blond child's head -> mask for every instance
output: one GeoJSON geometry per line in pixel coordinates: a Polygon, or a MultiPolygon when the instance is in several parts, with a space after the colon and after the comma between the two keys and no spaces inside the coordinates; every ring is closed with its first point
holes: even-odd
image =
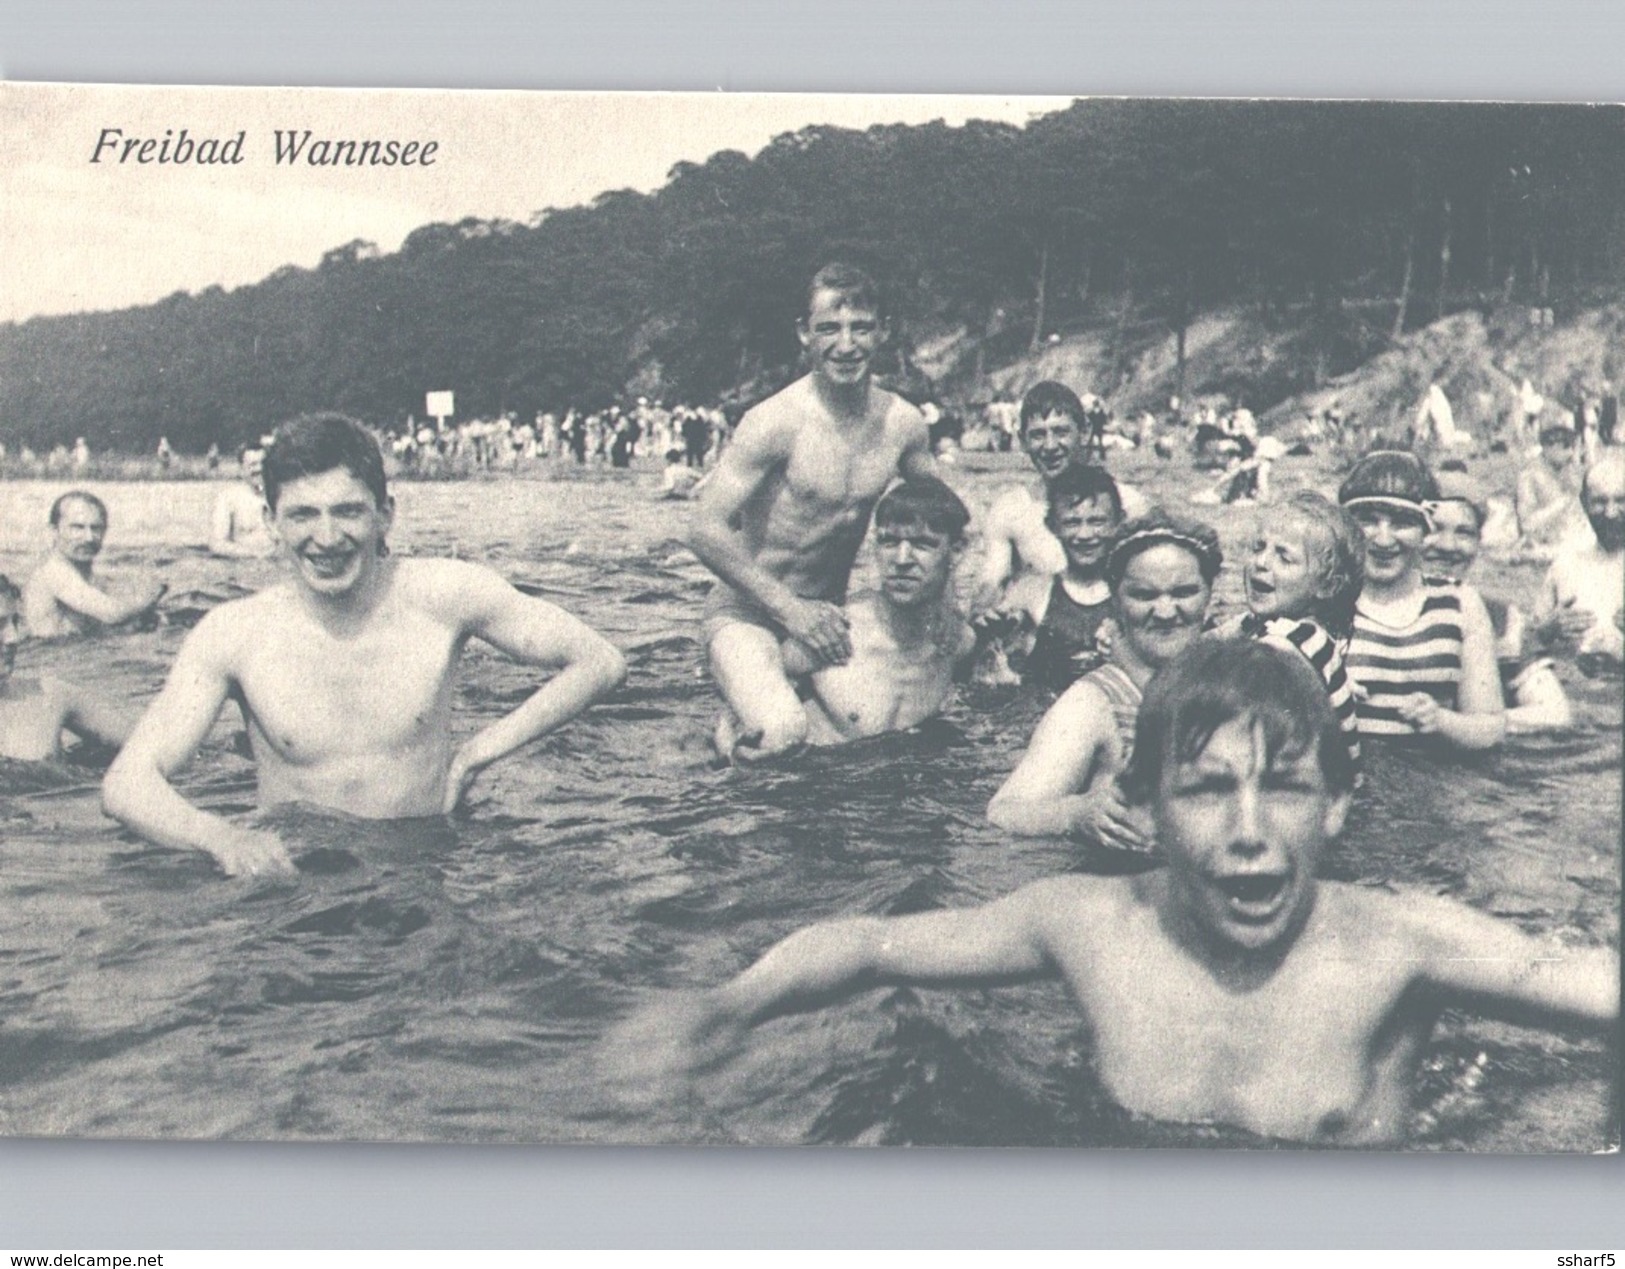
{"type": "Polygon", "coordinates": [[[1363,583],[1364,535],[1346,511],[1318,493],[1302,490],[1262,514],[1244,566],[1244,586],[1249,609],[1260,618],[1314,619],[1336,637],[1346,636],[1352,626],[1354,611],[1363,583]]]}

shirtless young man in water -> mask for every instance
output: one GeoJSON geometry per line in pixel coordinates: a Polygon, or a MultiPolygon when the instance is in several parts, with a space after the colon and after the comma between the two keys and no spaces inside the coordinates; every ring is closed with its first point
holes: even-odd
{"type": "MultiPolygon", "coordinates": [[[[953,691],[955,677],[976,650],[976,636],[955,604],[951,586],[955,567],[963,553],[970,511],[946,484],[935,477],[913,477],[894,486],[877,504],[874,514],[874,547],[880,582],[878,591],[858,595],[846,608],[853,655],[843,664],[819,668],[798,642],[787,640],[783,646],[784,665],[790,673],[811,675],[806,701],[807,741],[816,746],[826,746],[913,727],[939,712],[953,691]]],[[[725,715],[716,740],[719,752],[727,755],[738,741],[737,726],[725,715]]]]}
{"type": "Polygon", "coordinates": [[[847,265],[831,264],[818,271],[809,288],[808,312],[797,330],[812,371],[748,412],[699,498],[689,534],[689,547],[719,578],[704,606],[704,632],[713,674],[745,740],[733,747],[736,757],[762,757],[789,750],[807,739],[807,716],[783,662],[779,644],[787,637],[804,646],[810,666],[842,665],[853,653],[848,619],[842,608],[850,573],[876,500],[895,476],[934,475],[926,423],[916,407],[872,384],[871,363],[889,334],[876,286],[867,275],[847,265]]]}
{"type": "Polygon", "coordinates": [[[186,638],[165,686],[136,728],[104,782],[104,810],[139,834],[163,845],[204,850],[229,874],[293,871],[287,848],[273,833],[238,826],[189,804],[169,783],[202,744],[228,697],[242,710],[256,762],[260,806],[301,802],[375,820],[449,814],[483,768],[578,714],[625,675],[622,655],[588,627],[549,603],[523,595],[490,569],[454,560],[390,558],[384,541],[394,516],[377,443],[359,424],[336,414],[298,418],[280,428],[263,464],[267,521],[293,573],[290,581],[212,610],[186,638]],[[519,707],[455,747],[450,732],[456,663],[472,636],[525,664],[559,671],[519,707]]]}
{"type": "Polygon", "coordinates": [[[1129,1111],[1167,1121],[1223,1123],[1272,1137],[1363,1146],[1400,1142],[1411,1129],[1416,1069],[1441,1011],[1453,1005],[1525,1022],[1611,1027],[1619,1015],[1619,957],[1607,948],[1562,947],[1447,898],[1316,880],[1318,860],[1345,820],[1355,771],[1319,676],[1299,654],[1249,640],[1205,639],[1161,671],[1148,688],[1125,786],[1130,797],[1150,804],[1168,867],[1130,877],[1065,876],[1039,881],[984,907],[890,918],[862,917],[827,922],[793,934],[740,976],[714,989],[668,1000],[625,1023],[606,1040],[602,1070],[634,1096],[673,1090],[670,1079],[728,1058],[756,1022],[882,985],[987,985],[1053,976],[1066,982],[1093,1032],[1094,1065],[1107,1092],[1129,1111]]]}

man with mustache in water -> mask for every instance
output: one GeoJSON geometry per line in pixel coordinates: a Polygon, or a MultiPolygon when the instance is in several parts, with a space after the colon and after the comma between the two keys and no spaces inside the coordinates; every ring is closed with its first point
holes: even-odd
{"type": "Polygon", "coordinates": [[[267,523],[293,573],[290,580],[253,596],[223,604],[204,617],[186,639],[162,691],[149,708],[105,778],[104,810],[150,841],[208,852],[227,874],[288,873],[295,868],[284,843],[272,832],[242,827],[189,804],[170,783],[206,738],[228,697],[239,704],[254,752],[260,806],[300,802],[373,820],[450,814],[482,769],[575,716],[624,678],[624,659],[606,640],[554,605],[523,595],[491,569],[450,559],[392,559],[385,542],[394,512],[377,443],[359,424],[340,414],[299,417],[279,429],[262,467],[267,523]],[[455,668],[471,636],[524,663],[558,672],[519,707],[455,747],[450,729],[455,668]]]}
{"type": "Polygon", "coordinates": [[[62,638],[120,624],[150,614],[168,591],[166,583],[147,582],[133,595],[121,598],[109,593],[92,571],[102,549],[108,525],[108,510],[100,498],[86,490],[73,490],[60,496],[50,508],[49,523],[55,537],[52,549],[23,586],[23,620],[33,638],[62,638]]]}
{"type": "Polygon", "coordinates": [[[632,1093],[661,1092],[661,1081],[724,1061],[756,1023],[881,985],[972,986],[1058,976],[1068,986],[1092,1031],[1096,1071],[1108,1094],[1131,1112],[1166,1121],[1226,1124],[1269,1137],[1360,1146],[1400,1142],[1412,1128],[1416,1069],[1441,1011],[1453,1006],[1541,1025],[1579,1023],[1600,1031],[1618,1020],[1619,966],[1615,952],[1536,940],[1513,925],[1448,898],[1316,880],[1320,857],[1344,824],[1353,784],[1354,766],[1320,676],[1301,655],[1254,640],[1206,638],[1161,669],[1147,688],[1123,792],[1134,804],[1149,804],[1168,866],[1127,878],[1071,874],[1040,881],[984,906],[895,917],[864,916],[826,922],[792,934],[728,984],[661,1003],[626,1023],[606,1041],[602,1068],[632,1093]]]}
{"type": "Polygon", "coordinates": [[[915,406],[872,383],[872,363],[889,334],[877,286],[865,273],[847,264],[829,264],[813,277],[798,335],[812,366],[809,373],[748,412],[701,493],[689,534],[689,547],[719,577],[706,602],[702,623],[712,672],[738,726],[731,757],[762,758],[790,750],[807,740],[808,719],[781,653],[781,640],[795,640],[814,669],[842,665],[852,654],[851,632],[843,608],[849,576],[876,501],[895,476],[934,475],[926,422],[915,406]]]}

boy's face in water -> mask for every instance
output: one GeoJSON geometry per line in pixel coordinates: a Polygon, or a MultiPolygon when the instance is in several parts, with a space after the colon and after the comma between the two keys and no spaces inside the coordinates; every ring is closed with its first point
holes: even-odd
{"type": "Polygon", "coordinates": [[[1022,446],[1031,461],[1045,480],[1053,480],[1070,464],[1074,456],[1082,447],[1083,432],[1080,421],[1067,412],[1054,411],[1023,422],[1020,439],[1022,446]]]}
{"type": "Polygon", "coordinates": [[[921,524],[892,524],[876,526],[875,547],[883,594],[894,607],[905,609],[940,603],[949,583],[958,552],[958,543],[948,535],[921,524]]]}
{"type": "Polygon", "coordinates": [[[1315,745],[1301,755],[1267,754],[1263,725],[1247,717],[1219,725],[1201,752],[1189,762],[1171,761],[1162,774],[1155,807],[1159,836],[1169,860],[1171,891],[1182,916],[1213,951],[1267,951],[1294,937],[1314,904],[1316,866],[1326,843],[1341,831],[1349,800],[1328,790],[1315,745]]]}
{"type": "Polygon", "coordinates": [[[1099,575],[1103,572],[1106,555],[1114,534],[1120,525],[1121,517],[1106,493],[1082,499],[1062,507],[1054,517],[1054,526],[1061,540],[1072,569],[1081,574],[1099,575]]]}

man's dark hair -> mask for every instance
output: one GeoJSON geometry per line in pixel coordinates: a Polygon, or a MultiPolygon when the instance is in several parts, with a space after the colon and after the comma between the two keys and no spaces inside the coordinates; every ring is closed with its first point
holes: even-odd
{"type": "Polygon", "coordinates": [[[934,476],[919,475],[907,478],[896,485],[881,498],[874,512],[874,526],[922,526],[932,532],[944,534],[956,542],[963,540],[971,515],[961,499],[946,483],[934,476]]]}
{"type": "Polygon", "coordinates": [[[379,508],[387,501],[387,486],[381,450],[373,436],[356,420],[335,412],[323,412],[300,416],[279,426],[266,452],[261,474],[267,505],[275,511],[282,487],[288,482],[338,469],[347,471],[367,487],[379,508]]]}
{"type": "Polygon", "coordinates": [[[1022,398],[1019,413],[1020,428],[1024,432],[1031,420],[1056,413],[1067,415],[1081,428],[1085,425],[1086,412],[1078,395],[1070,388],[1056,381],[1042,381],[1028,390],[1022,398]]]}
{"type": "Polygon", "coordinates": [[[809,315],[817,292],[823,290],[835,292],[843,298],[848,305],[870,309],[879,317],[886,317],[883,292],[871,274],[858,266],[844,261],[831,261],[819,268],[809,282],[803,316],[809,315]]]}
{"type": "Polygon", "coordinates": [[[0,597],[8,600],[14,604],[19,604],[22,597],[20,587],[6,575],[0,572],[0,597]]]}
{"type": "Polygon", "coordinates": [[[49,524],[53,529],[59,525],[63,509],[69,503],[77,501],[86,504],[99,512],[105,526],[109,519],[106,505],[96,494],[82,490],[71,490],[61,495],[53,502],[49,511],[49,524]]]}
{"type": "Polygon", "coordinates": [[[1130,804],[1144,805],[1154,801],[1168,765],[1194,762],[1221,726],[1244,719],[1262,728],[1267,761],[1293,760],[1314,749],[1328,790],[1337,795],[1353,790],[1355,766],[1321,678],[1302,655],[1255,640],[1203,637],[1157,672],[1147,686],[1139,712],[1132,756],[1118,783],[1130,804]]]}
{"type": "Polygon", "coordinates": [[[1064,469],[1047,488],[1048,502],[1046,521],[1052,529],[1057,529],[1062,511],[1080,502],[1104,496],[1108,499],[1115,519],[1121,520],[1123,513],[1121,493],[1115,481],[1105,468],[1094,464],[1073,464],[1064,469]]]}

